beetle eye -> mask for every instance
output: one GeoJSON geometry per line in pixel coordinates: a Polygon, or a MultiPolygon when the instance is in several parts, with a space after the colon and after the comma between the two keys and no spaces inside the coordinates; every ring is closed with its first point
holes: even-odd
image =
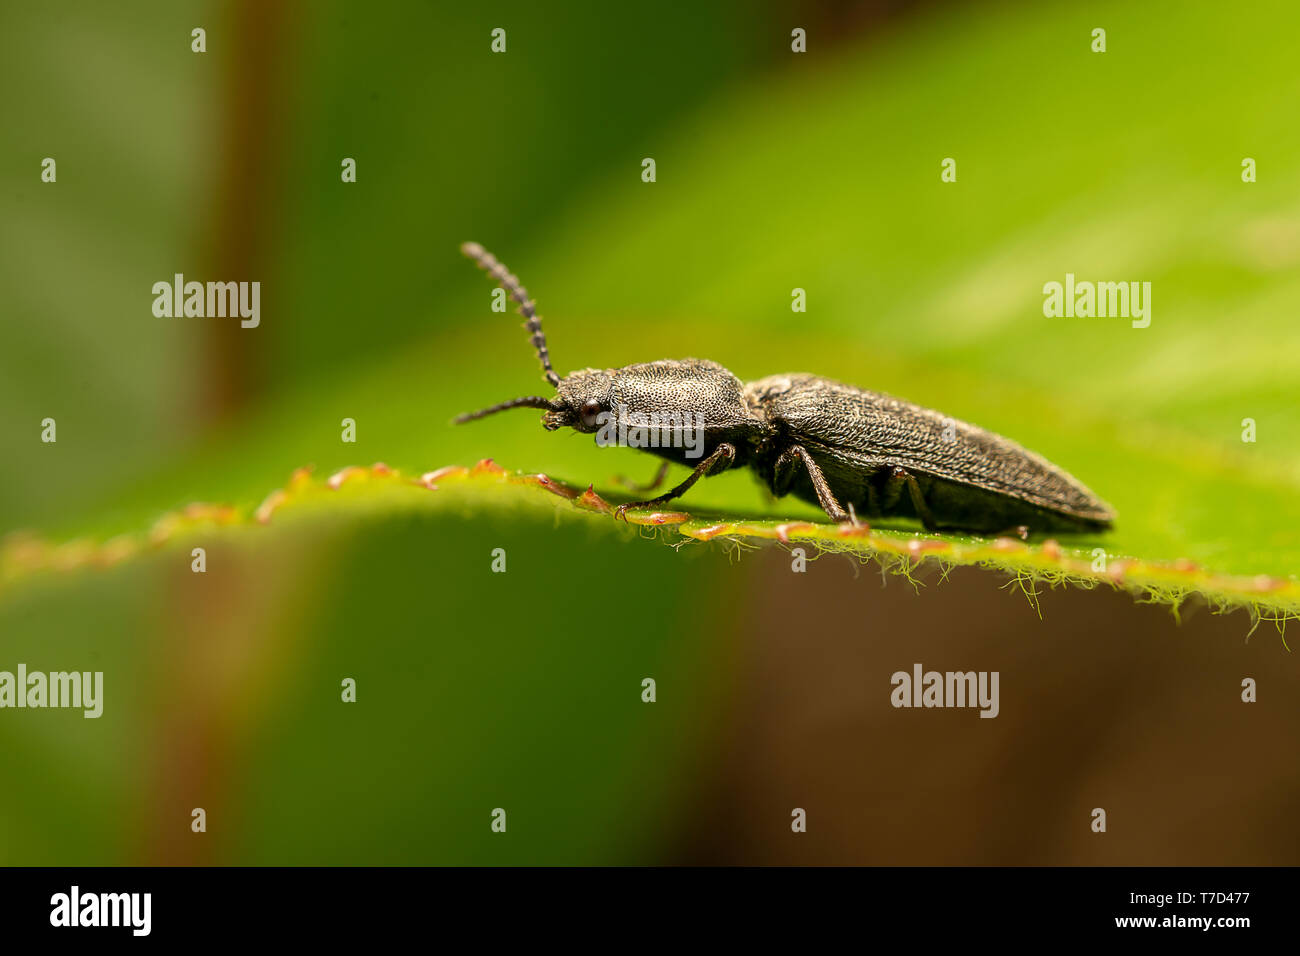
{"type": "Polygon", "coordinates": [[[597,423],[597,419],[602,410],[601,405],[595,401],[587,401],[581,406],[580,413],[583,425],[588,428],[594,428],[597,423]]]}

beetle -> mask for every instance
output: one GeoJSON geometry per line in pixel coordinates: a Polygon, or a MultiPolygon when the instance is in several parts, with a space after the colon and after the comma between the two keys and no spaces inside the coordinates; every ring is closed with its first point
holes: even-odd
{"type": "MultiPolygon", "coordinates": [[[[512,399],[453,419],[457,425],[513,408],[542,409],[545,429],[571,428],[580,433],[597,433],[616,413],[637,421],[684,421],[686,415],[696,416],[702,438],[693,452],[700,458],[687,478],[660,497],[618,505],[616,515],[626,520],[626,510],[661,506],[685,494],[700,478],[748,466],[778,498],[788,494],[821,507],[834,522],[858,522],[858,517],[914,518],[929,531],[1003,532],[1100,532],[1112,526],[1114,511],[1070,474],[1008,439],[909,402],[809,374],[781,374],[746,383],[718,363],[699,359],[663,360],[612,369],[582,369],[562,378],[554,371],[536,307],[515,275],[478,243],[466,243],[460,248],[517,303],[548,383],[557,391],[553,398],[535,395],[512,399]]],[[[670,441],[645,449],[671,461],[692,465],[684,441],[670,441]]],[[[654,482],[642,490],[657,488],[668,466],[665,462],[654,482]]]]}

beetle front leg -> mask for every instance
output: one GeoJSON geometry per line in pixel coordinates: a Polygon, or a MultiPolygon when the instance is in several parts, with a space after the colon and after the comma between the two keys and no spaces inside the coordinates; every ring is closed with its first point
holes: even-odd
{"type": "MultiPolygon", "coordinates": [[[[774,467],[774,490],[783,486],[787,489],[793,477],[793,469],[796,459],[802,463],[807,471],[821,506],[831,519],[837,522],[850,522],[857,524],[856,518],[845,511],[837,500],[817,462],[802,445],[792,445],[781,453],[774,467]]],[[[777,489],[778,494],[784,493],[777,489]]]]}
{"type": "Polygon", "coordinates": [[[661,496],[650,500],[625,503],[617,506],[615,510],[615,517],[626,521],[626,510],[654,507],[662,505],[682,495],[694,485],[699,478],[705,475],[722,459],[734,460],[737,451],[731,444],[721,443],[713,453],[703,460],[683,482],[661,496]]]}

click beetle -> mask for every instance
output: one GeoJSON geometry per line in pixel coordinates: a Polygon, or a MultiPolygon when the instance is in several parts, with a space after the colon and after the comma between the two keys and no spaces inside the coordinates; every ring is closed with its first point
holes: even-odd
{"type": "MultiPolygon", "coordinates": [[[[676,421],[688,414],[701,424],[702,439],[693,451],[700,459],[687,479],[658,498],[618,505],[619,517],[629,509],[661,506],[687,492],[700,478],[738,467],[750,467],[778,498],[788,494],[821,507],[834,522],[857,521],[858,516],[917,518],[927,530],[1049,532],[1097,532],[1111,527],[1113,510],[1068,473],[1005,437],[896,398],[804,373],[776,375],[745,384],[718,363],[697,359],[663,360],[612,369],[582,369],[562,378],[553,369],[536,307],[516,277],[478,243],[466,243],[460,248],[516,301],[555,398],[526,395],[454,419],[459,424],[512,408],[542,409],[544,428],[596,433],[613,413],[676,421]]],[[[670,461],[691,465],[684,443],[669,441],[646,449],[670,461]]],[[[661,482],[666,463],[652,487],[661,482]]]]}

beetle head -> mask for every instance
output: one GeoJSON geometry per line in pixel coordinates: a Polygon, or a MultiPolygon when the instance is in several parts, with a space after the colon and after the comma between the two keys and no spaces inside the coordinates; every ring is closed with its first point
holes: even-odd
{"type": "Polygon", "coordinates": [[[697,428],[723,428],[754,423],[744,399],[741,384],[733,374],[716,363],[694,359],[655,361],[612,370],[582,369],[561,379],[551,366],[547,344],[534,304],[516,277],[480,245],[466,242],[461,251],[479,264],[518,304],[547,381],[557,390],[554,398],[527,396],[502,402],[487,409],[459,416],[454,422],[463,423],[512,408],[534,408],[546,411],[541,423],[549,430],[570,427],[581,433],[597,433],[613,417],[629,415],[659,422],[690,422],[697,428]]]}
{"type": "Polygon", "coordinates": [[[594,433],[601,427],[601,414],[609,411],[613,402],[613,388],[616,372],[591,369],[585,369],[572,373],[558,382],[556,396],[543,420],[544,428],[553,431],[563,427],[571,427],[582,433],[594,433]]]}

